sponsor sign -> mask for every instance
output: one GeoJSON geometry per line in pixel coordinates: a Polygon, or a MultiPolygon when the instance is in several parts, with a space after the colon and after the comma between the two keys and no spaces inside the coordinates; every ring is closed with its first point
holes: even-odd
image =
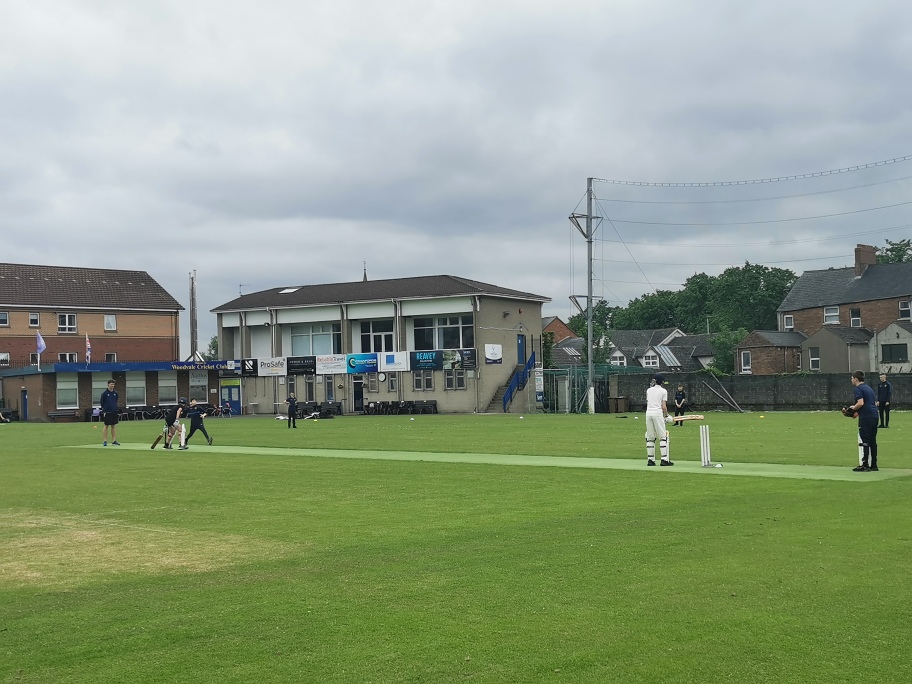
{"type": "Polygon", "coordinates": [[[502,364],[503,354],[502,345],[496,344],[484,344],[485,356],[485,364],[502,364]]]}
{"type": "Polygon", "coordinates": [[[288,375],[314,375],[316,372],[316,356],[291,356],[287,358],[287,371],[288,375]]]}
{"type": "Polygon", "coordinates": [[[447,370],[465,369],[475,369],[477,366],[477,355],[475,349],[460,349],[458,350],[443,350],[443,368],[447,370]]]}
{"type": "Polygon", "coordinates": [[[410,370],[409,359],[409,352],[382,352],[378,354],[379,358],[379,370],[386,372],[404,372],[410,370]]]}
{"type": "Polygon", "coordinates": [[[257,374],[257,359],[247,358],[242,359],[242,371],[241,373],[243,377],[256,376],[257,374]]]}
{"type": "Polygon", "coordinates": [[[544,387],[543,370],[540,368],[536,368],[534,372],[535,385],[535,389],[536,393],[543,393],[544,387]]]}
{"type": "Polygon", "coordinates": [[[316,355],[316,371],[317,375],[347,374],[347,370],[346,355],[338,354],[330,355],[316,355]]]}
{"type": "Polygon", "coordinates": [[[444,366],[443,363],[443,351],[438,350],[428,351],[410,352],[410,365],[412,371],[419,370],[442,370],[444,366]]]}
{"type": "Polygon", "coordinates": [[[261,377],[275,377],[280,376],[284,377],[286,374],[286,361],[285,357],[272,357],[274,358],[257,359],[257,375],[261,377]]]}
{"type": "Polygon", "coordinates": [[[378,372],[378,363],[377,354],[373,353],[367,354],[352,354],[347,356],[346,365],[348,374],[373,373],[378,372]]]}

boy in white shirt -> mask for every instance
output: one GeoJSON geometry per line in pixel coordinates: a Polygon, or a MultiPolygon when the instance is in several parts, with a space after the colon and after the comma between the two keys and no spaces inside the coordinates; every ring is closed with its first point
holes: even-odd
{"type": "Polygon", "coordinates": [[[655,466],[655,443],[658,438],[660,443],[661,466],[670,466],[675,465],[669,460],[668,447],[668,433],[666,425],[671,420],[667,408],[667,390],[663,387],[664,379],[663,375],[656,373],[647,392],[646,427],[647,466],[655,466]]]}

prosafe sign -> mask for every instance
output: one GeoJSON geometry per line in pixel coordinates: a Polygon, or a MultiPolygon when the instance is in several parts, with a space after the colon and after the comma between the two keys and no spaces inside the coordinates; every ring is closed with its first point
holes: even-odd
{"type": "Polygon", "coordinates": [[[258,359],[257,369],[257,373],[259,377],[278,376],[287,376],[287,365],[285,357],[277,357],[275,358],[258,359]]]}

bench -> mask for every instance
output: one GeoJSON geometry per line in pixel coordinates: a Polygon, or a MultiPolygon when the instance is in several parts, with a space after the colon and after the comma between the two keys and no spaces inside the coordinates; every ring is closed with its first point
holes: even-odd
{"type": "Polygon", "coordinates": [[[413,401],[412,412],[418,414],[437,414],[438,412],[436,400],[423,400],[419,401],[413,401]]]}
{"type": "Polygon", "coordinates": [[[77,414],[75,409],[69,409],[67,410],[63,410],[51,411],[47,413],[48,418],[52,421],[56,421],[57,418],[75,418],[77,414]]]}
{"type": "Polygon", "coordinates": [[[319,406],[320,417],[325,418],[334,417],[338,415],[342,415],[342,406],[341,402],[324,402],[319,406]]]}

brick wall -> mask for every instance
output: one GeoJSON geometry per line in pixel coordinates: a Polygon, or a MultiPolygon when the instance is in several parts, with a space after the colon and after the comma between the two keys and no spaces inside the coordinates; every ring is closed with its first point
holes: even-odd
{"type": "MultiPolygon", "coordinates": [[[[881,331],[899,319],[899,301],[909,301],[908,296],[867,302],[839,305],[839,324],[847,327],[851,325],[850,310],[854,308],[860,309],[861,317],[861,327],[874,331],[881,331]]],[[[819,331],[824,325],[824,307],[816,308],[784,313],[794,315],[794,329],[810,336],[819,331]]]]}
{"type": "MultiPolygon", "coordinates": [[[[666,374],[666,385],[671,399],[679,383],[684,385],[691,411],[731,410],[712,390],[724,395],[720,388],[720,383],[742,409],[759,411],[782,410],[834,410],[853,401],[853,387],[848,373],[783,375],[762,376],[756,375],[735,375],[716,379],[709,373],[666,374]]],[[[628,397],[631,412],[645,412],[645,394],[649,381],[649,375],[618,375],[617,380],[617,395],[628,397]]],[[[891,375],[889,379],[893,386],[893,408],[902,409],[912,406],[912,374],[906,375],[891,375]]],[[[875,374],[869,374],[867,383],[875,389],[879,379],[875,374]]]]}

